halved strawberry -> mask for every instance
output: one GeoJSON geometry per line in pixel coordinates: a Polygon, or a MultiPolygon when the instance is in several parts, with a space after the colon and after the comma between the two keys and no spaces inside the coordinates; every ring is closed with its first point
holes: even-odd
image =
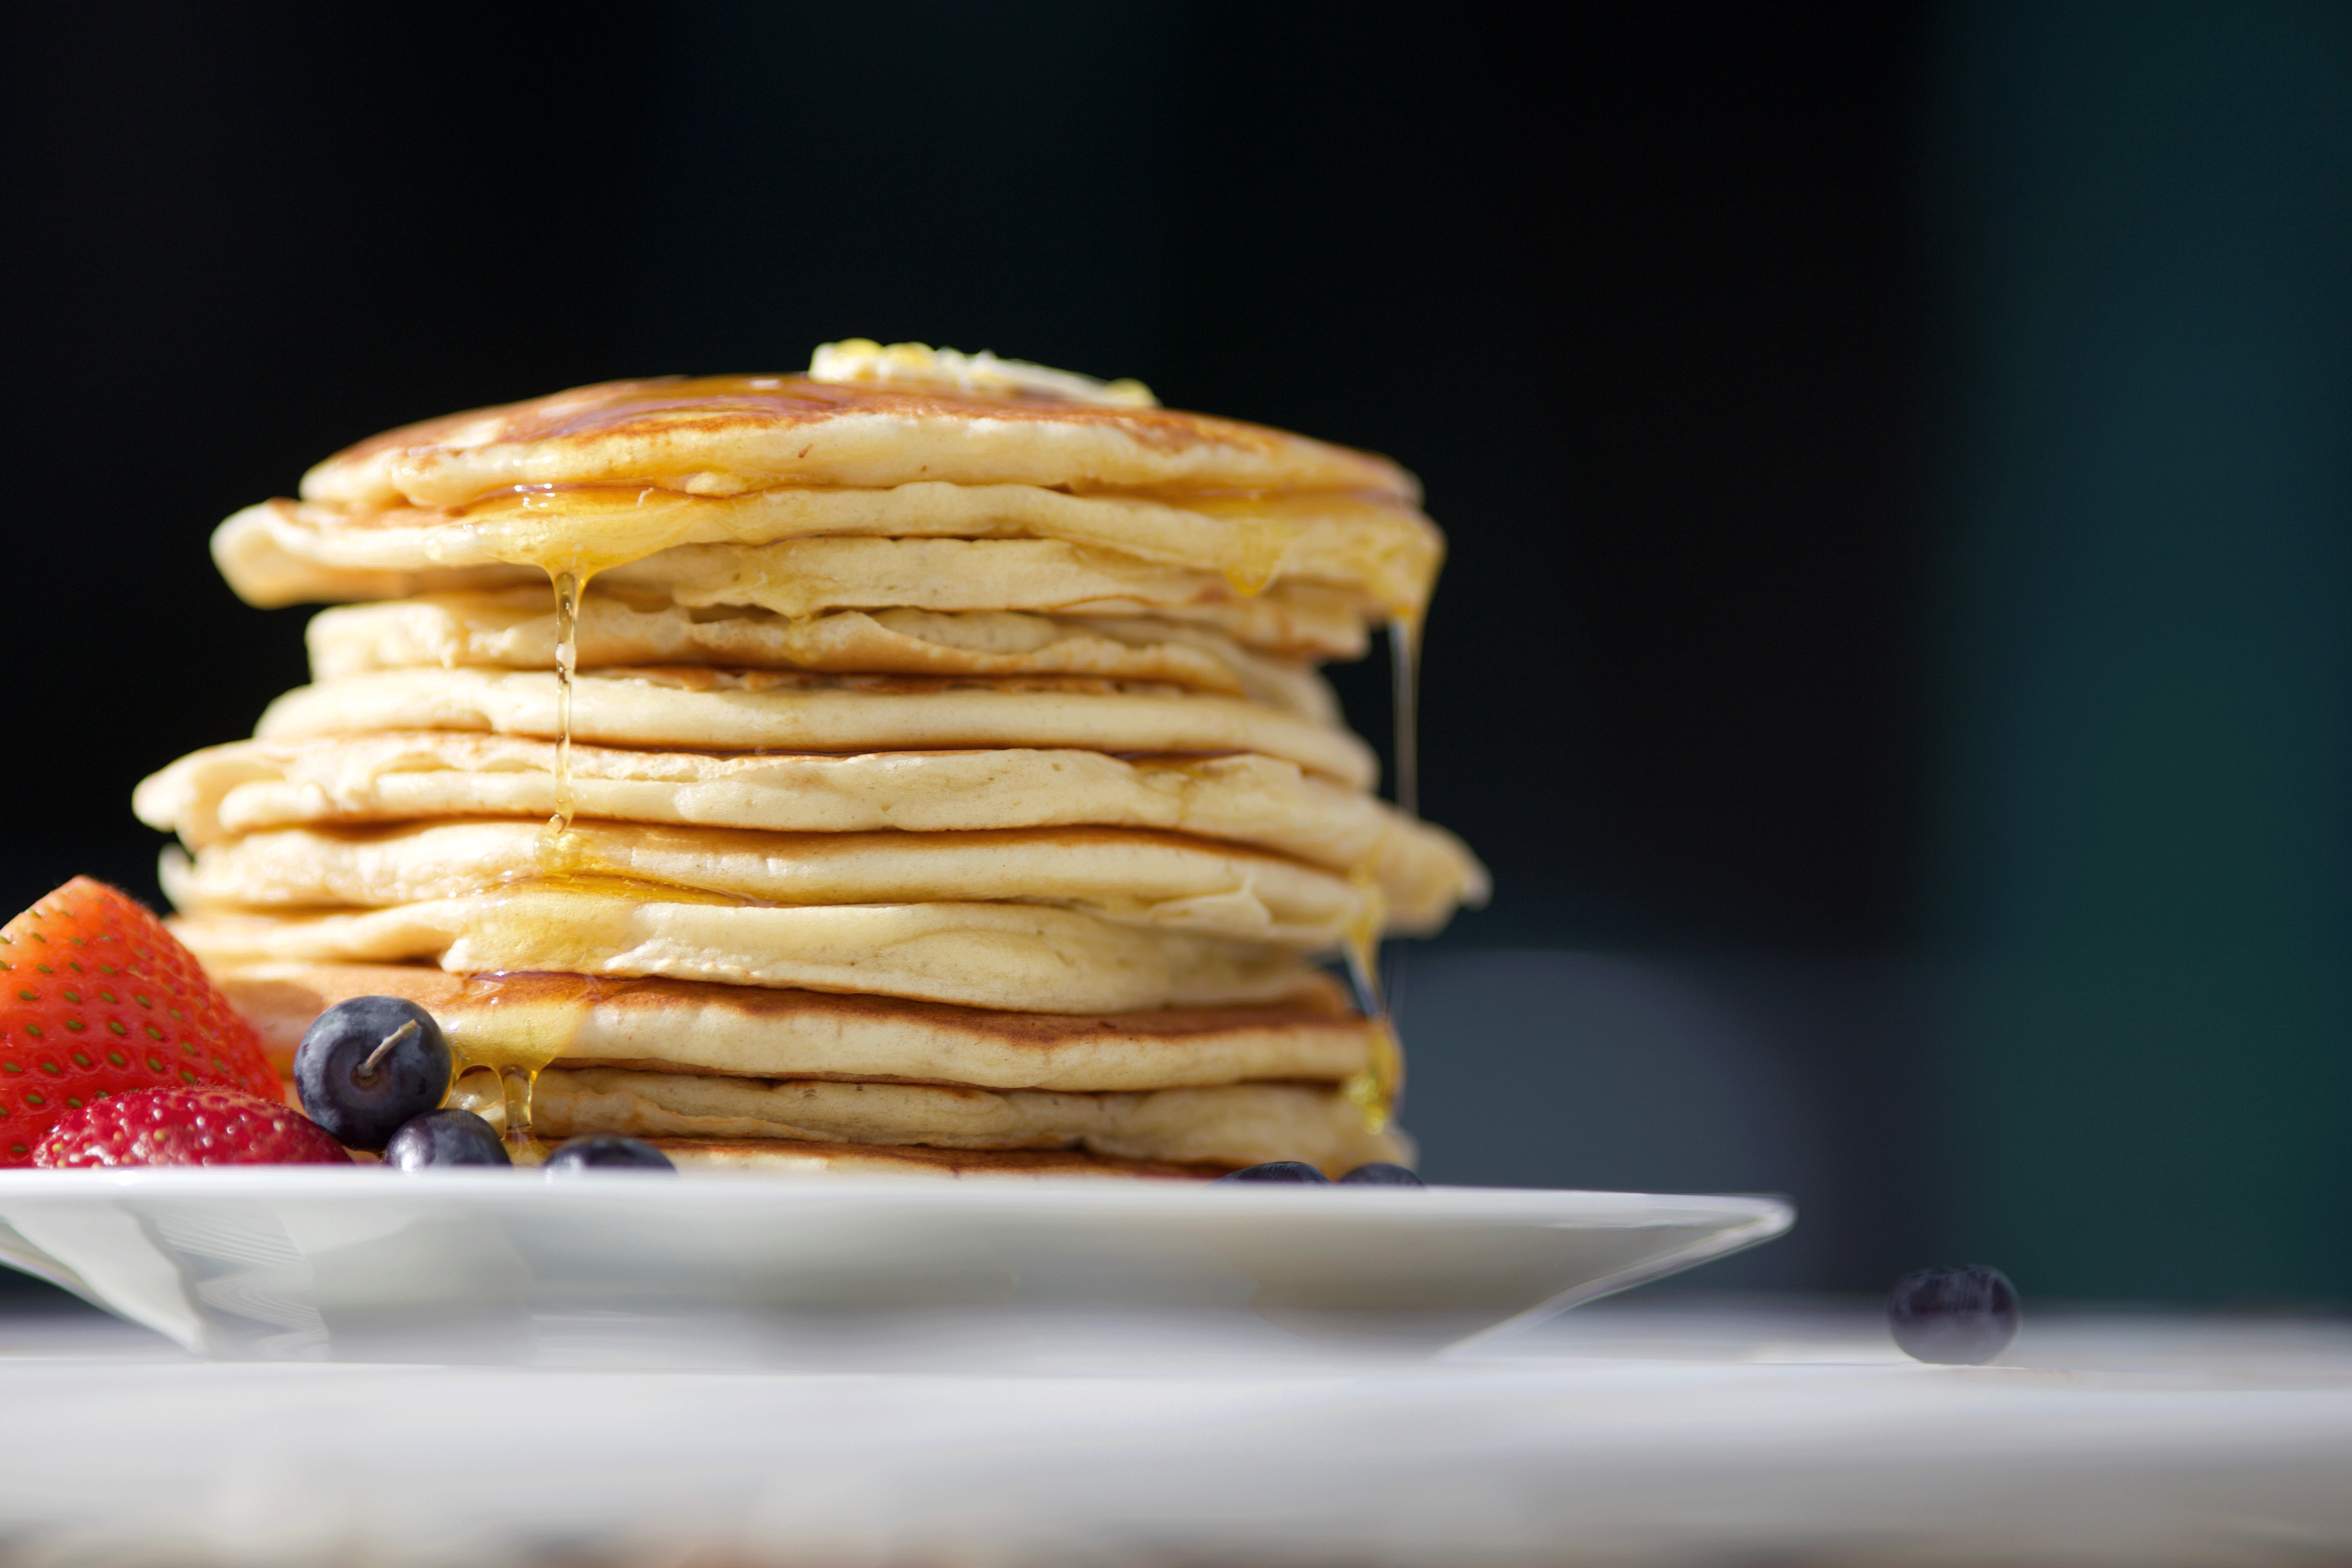
{"type": "Polygon", "coordinates": [[[55,1120],[101,1097],[155,1088],[217,1084],[276,1100],[281,1098],[254,1029],[211,984],[193,955],[142,906],[113,887],[78,877],[0,929],[0,1166],[25,1166],[55,1120]]]}

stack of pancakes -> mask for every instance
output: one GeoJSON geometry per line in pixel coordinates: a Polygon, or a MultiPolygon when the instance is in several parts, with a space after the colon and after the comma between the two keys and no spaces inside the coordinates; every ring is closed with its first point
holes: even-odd
{"type": "Polygon", "coordinates": [[[1342,725],[1315,663],[1361,655],[1373,623],[1417,626],[1443,551],[1408,475],[1383,459],[1249,425],[1159,409],[1144,390],[980,356],[856,342],[821,349],[809,375],[617,383],[395,430],[337,455],[306,475],[301,498],[249,508],[221,526],[214,554],[234,589],[256,605],[342,601],[310,625],[314,682],[272,703],[252,740],[195,752],[141,785],[137,812],[185,844],[164,858],[179,931],[283,1056],[320,1010],[354,994],[405,994],[442,1018],[464,1066],[460,1100],[541,1139],[613,1131],[655,1139],[682,1163],[867,1170],[1191,1174],[1288,1158],[1335,1170],[1409,1152],[1388,1121],[1399,1068],[1384,1022],[1318,964],[1390,931],[1427,932],[1485,890],[1484,872],[1455,839],[1373,798],[1374,758],[1342,725]]]}

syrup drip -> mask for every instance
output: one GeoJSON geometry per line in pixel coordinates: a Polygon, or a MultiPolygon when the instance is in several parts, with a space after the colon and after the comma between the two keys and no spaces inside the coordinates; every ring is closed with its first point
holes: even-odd
{"type": "Polygon", "coordinates": [[[532,1101],[537,1076],[561,1049],[560,1044],[543,1056],[536,1050],[522,1055],[504,1049],[469,1049],[455,1038],[451,1042],[455,1068],[450,1104],[471,1110],[502,1127],[502,1138],[516,1163],[535,1163],[541,1152],[532,1127],[532,1101]]]}
{"type": "Polygon", "coordinates": [[[505,1142],[517,1163],[538,1163],[547,1152],[531,1128],[531,1095],[540,1072],[565,1052],[581,1020],[583,1004],[592,1004],[603,992],[601,984],[590,976],[551,974],[484,974],[467,977],[464,1000],[444,1017],[457,1069],[451,1102],[503,1124],[505,1142]]]}
{"type": "Polygon", "coordinates": [[[1386,1009],[1376,961],[1379,939],[1351,928],[1345,939],[1345,955],[1349,980],[1359,1011],[1372,1018],[1384,1018],[1386,1009]]]}
{"type": "Polygon", "coordinates": [[[577,628],[583,578],[579,572],[567,570],[551,573],[556,599],[557,724],[559,731],[555,774],[555,811],[548,825],[548,847],[560,852],[571,829],[575,805],[572,779],[572,708],[578,649],[577,628]]]}
{"type": "MultiPolygon", "coordinates": [[[[1402,982],[1402,949],[1391,967],[1391,984],[1384,990],[1380,974],[1381,934],[1384,914],[1376,882],[1368,868],[1359,868],[1353,879],[1364,895],[1365,914],[1350,928],[1346,940],[1347,963],[1359,1010],[1373,1024],[1375,1037],[1372,1064],[1343,1082],[1340,1091],[1361,1110],[1370,1131],[1383,1131],[1392,1118],[1403,1075],[1402,1051],[1391,1011],[1391,1000],[1402,982]]],[[[1418,618],[1399,614],[1388,622],[1394,718],[1395,804],[1407,816],[1417,816],[1417,707],[1419,631],[1418,618]]]]}
{"type": "MultiPolygon", "coordinates": [[[[566,568],[548,567],[555,596],[557,743],[554,783],[555,810],[541,837],[538,857],[543,877],[563,880],[575,871],[580,849],[572,828],[575,807],[572,772],[574,687],[578,655],[577,627],[581,596],[590,574],[574,564],[566,568]]],[[[468,1052],[461,1040],[451,1041],[459,1059],[460,1072],[484,1068],[496,1074],[499,1093],[492,1104],[502,1105],[506,1142],[519,1162],[541,1152],[532,1131],[532,1098],[537,1074],[562,1050],[562,1039],[534,1040],[528,1051],[468,1052]]],[[[488,999],[494,1007],[499,999],[494,992],[488,999]]]]}
{"type": "Polygon", "coordinates": [[[1391,668],[1395,772],[1394,800],[1400,810],[1411,816],[1418,816],[1418,786],[1417,729],[1419,627],[1415,617],[1397,615],[1389,621],[1388,637],[1391,668]]]}
{"type": "Polygon", "coordinates": [[[1374,1027],[1372,1062],[1340,1084],[1341,1093],[1362,1110],[1369,1131],[1381,1132],[1390,1123],[1402,1083],[1402,1061],[1379,975],[1380,932],[1384,922],[1384,909],[1378,884],[1368,868],[1359,868],[1351,877],[1361,895],[1360,912],[1348,930],[1344,944],[1347,965],[1358,1008],[1374,1027]]]}
{"type": "Polygon", "coordinates": [[[1375,1133],[1385,1131],[1391,1121],[1402,1079],[1402,1055],[1393,1029],[1384,1018],[1374,1020],[1373,1058],[1370,1067],[1341,1082],[1340,1092],[1362,1113],[1367,1130],[1375,1133]]]}

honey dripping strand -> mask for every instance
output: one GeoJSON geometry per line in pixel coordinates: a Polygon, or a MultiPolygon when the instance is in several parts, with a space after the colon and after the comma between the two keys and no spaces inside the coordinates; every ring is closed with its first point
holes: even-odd
{"type": "Polygon", "coordinates": [[[510,1150],[530,1149],[535,1142],[532,1104],[537,1070],[527,1067],[505,1065],[497,1069],[506,1111],[504,1139],[510,1150]]]}
{"type": "Polygon", "coordinates": [[[1414,617],[1398,616],[1391,617],[1387,627],[1391,668],[1395,779],[1394,797],[1397,807],[1408,816],[1418,816],[1417,716],[1418,700],[1418,627],[1414,617]]]}
{"type": "Polygon", "coordinates": [[[1368,868],[1359,868],[1352,877],[1361,901],[1359,914],[1347,931],[1344,946],[1349,973],[1359,1010],[1370,1024],[1374,1033],[1371,1063],[1342,1082],[1340,1092],[1361,1110],[1368,1130],[1375,1134],[1385,1130],[1391,1121],[1401,1077],[1402,1058],[1379,976],[1380,933],[1385,920],[1380,887],[1368,868]]]}
{"type": "MultiPolygon", "coordinates": [[[[1370,1131],[1383,1131],[1391,1119],[1402,1076],[1402,1055],[1392,1010],[1402,984],[1403,949],[1397,948],[1386,987],[1381,984],[1380,932],[1385,918],[1378,885],[1366,868],[1355,876],[1371,910],[1347,942],[1348,964],[1360,1011],[1370,1021],[1374,1031],[1373,1062],[1342,1084],[1342,1092],[1360,1109],[1370,1131]]],[[[1406,816],[1418,816],[1418,750],[1417,738],[1419,617],[1402,614],[1391,616],[1387,626],[1391,659],[1393,726],[1394,803],[1406,816]]]]}
{"type": "MultiPolygon", "coordinates": [[[[575,848],[571,836],[576,804],[572,773],[574,689],[577,667],[579,608],[586,574],[575,569],[550,571],[555,596],[557,746],[554,773],[554,810],[541,838],[542,870],[561,874],[571,868],[575,848]]],[[[535,1148],[532,1102],[538,1067],[508,1063],[493,1063],[505,1111],[505,1142],[518,1152],[535,1148]]]]}
{"type": "Polygon", "coordinates": [[[564,571],[552,574],[556,602],[556,694],[558,741],[555,771],[555,811],[548,825],[550,840],[559,848],[571,829],[575,808],[572,776],[572,712],[577,658],[578,616],[582,582],[578,572],[564,571]]]}

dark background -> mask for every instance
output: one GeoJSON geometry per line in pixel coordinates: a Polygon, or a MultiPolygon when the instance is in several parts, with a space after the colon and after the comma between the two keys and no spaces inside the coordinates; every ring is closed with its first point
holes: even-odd
{"type": "MultiPolygon", "coordinates": [[[[135,882],[147,847],[122,808],[131,784],[179,752],[247,731],[266,700],[301,679],[298,612],[243,608],[208,569],[208,528],[344,443],[396,422],[615,375],[801,366],[814,342],[850,335],[938,342],[1150,382],[1167,402],[1273,422],[1393,454],[1421,474],[1454,549],[1429,634],[1426,810],[1468,832],[1504,873],[1489,922],[1574,942],[1643,937],[1843,947],[1887,944],[1908,909],[1915,528],[1905,466],[1916,348],[1904,172],[1907,8],[1862,17],[1692,5],[1595,7],[1567,35],[1473,8],[1340,28],[1312,7],[1075,4],[855,6],[569,7],[558,30],[534,7],[46,7],[11,54],[8,287],[16,364],[5,429],[20,603],[5,627],[10,667],[39,684],[0,803],[58,847],[11,856],[5,893],[26,899],[94,856],[135,882]]],[[[1342,675],[1367,734],[1386,735],[1383,670],[1342,675]]]]}
{"type": "MultiPolygon", "coordinates": [[[[2321,129],[2352,68],[2328,10],[2282,6],[2271,33],[2216,50],[2223,7],[2073,6],[2071,33],[2021,5],[1634,4],[1405,8],[1035,0],[998,5],[479,5],[24,7],[10,24],[5,269],[15,363],[5,416],[14,743],[0,774],[0,899],[16,908],[79,869],[153,894],[153,839],[127,815],[131,784],[183,751],[246,732],[268,699],[303,679],[299,612],[245,609],[209,568],[207,530],[341,445],[394,423],[617,375],[798,368],[820,340],[913,339],[1149,382],[1165,399],[1390,452],[1421,474],[1454,550],[1429,626],[1423,802],[1493,865],[1497,898],[1407,964],[1401,1000],[1429,1170],[1454,1180],[1792,1190],[1807,1223],[1720,1279],[1862,1290],[1964,1245],[2064,1293],[2325,1299],[2347,1283],[2339,1237],[2281,1223],[2276,1256],[2167,1273],[2135,1230],[2087,1264],[2078,1240],[2164,1150],[2122,1138],[2062,1221],[2041,1217],[2039,1152],[2099,1125],[2114,1063],[2071,1087],[2029,1144],[1979,1137],[2017,1079],[1957,1086],[1951,1073],[2018,1032],[1951,1007],[1954,867],[1985,859],[1949,806],[1973,798],[1953,626],[2003,635],[2008,609],[1954,589],[1972,475],[1993,471],[1969,357],[2008,298],[1967,242],[2017,208],[1986,171],[2091,170],[2047,215],[2053,233],[2111,220],[2123,268],[2151,242],[2091,143],[2180,121],[2165,61],[2241,61],[2178,90],[2207,107],[2283,102],[2266,72],[2303,68],[2321,129]],[[1990,1148],[2027,1174],[1997,1204],[1972,1203],[1990,1148]],[[2146,81],[2153,96],[2101,98],[2084,84],[2146,81]]],[[[1336,672],[1359,728],[1386,737],[1384,672],[1336,672]]],[[[2332,909],[2316,926],[2334,975],[2347,929],[2332,909]]],[[[2048,647],[2093,622],[2061,605],[2048,647]]],[[[2333,1022],[2295,1048],[2344,1052],[2333,1022]]],[[[2194,134],[2164,166],[2203,167],[2194,134]]],[[[2262,135],[2220,155],[2264,163],[2262,135]]]]}

